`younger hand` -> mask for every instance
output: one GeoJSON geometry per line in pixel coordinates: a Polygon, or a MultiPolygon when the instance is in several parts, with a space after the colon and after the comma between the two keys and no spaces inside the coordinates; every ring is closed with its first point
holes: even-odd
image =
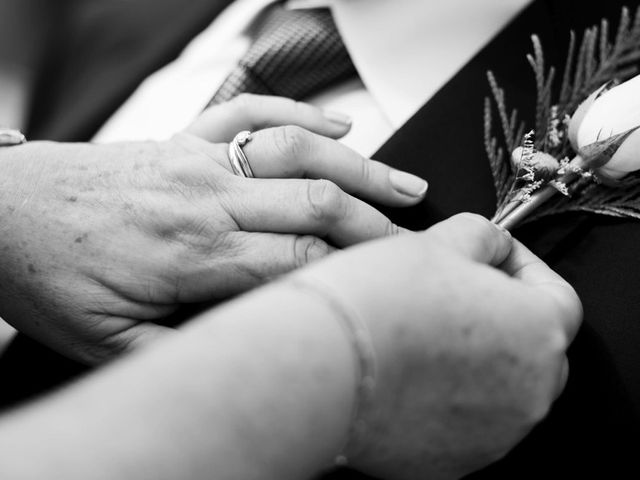
{"type": "Polygon", "coordinates": [[[352,438],[351,464],[375,476],[392,480],[457,478],[497,460],[516,444],[546,413],[565,385],[568,370],[566,350],[577,330],[581,316],[581,304],[572,288],[522,245],[481,217],[464,213],[439,224],[424,232],[378,241],[337,254],[298,273],[293,277],[328,291],[368,325],[372,338],[378,373],[370,406],[361,411],[365,434],[352,438]]]}

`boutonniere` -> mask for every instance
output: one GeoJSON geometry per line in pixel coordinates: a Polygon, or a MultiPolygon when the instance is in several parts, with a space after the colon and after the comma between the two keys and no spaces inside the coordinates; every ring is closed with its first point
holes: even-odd
{"type": "Polygon", "coordinates": [[[509,229],[544,216],[572,211],[583,211],[621,217],[640,218],[640,172],[640,133],[640,76],[636,65],[640,60],[640,6],[633,19],[628,9],[624,7],[613,42],[609,37],[609,23],[604,18],[599,25],[586,30],[579,43],[574,32],[570,33],[570,41],[559,92],[554,95],[555,67],[546,68],[541,40],[532,35],[533,53],[527,57],[535,75],[537,94],[536,119],[530,123],[535,127],[525,134],[525,123],[519,120],[517,111],[508,109],[506,95],[490,71],[488,77],[493,97],[485,99],[485,146],[491,166],[497,197],[497,209],[493,221],[509,229]],[[494,133],[494,111],[497,111],[501,140],[494,133]]]}

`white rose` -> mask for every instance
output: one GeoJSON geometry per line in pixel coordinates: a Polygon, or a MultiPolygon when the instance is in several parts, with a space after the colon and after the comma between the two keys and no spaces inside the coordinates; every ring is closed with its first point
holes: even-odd
{"type": "Polygon", "coordinates": [[[578,108],[571,119],[569,126],[569,139],[575,151],[595,166],[599,173],[609,178],[621,178],[629,173],[640,169],[640,133],[637,129],[640,125],[640,76],[637,76],[607,91],[603,86],[587,98],[578,108]]]}

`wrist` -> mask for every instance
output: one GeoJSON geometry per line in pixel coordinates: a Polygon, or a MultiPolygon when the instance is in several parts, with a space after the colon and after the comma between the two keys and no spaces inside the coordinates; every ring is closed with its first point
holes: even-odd
{"type": "Polygon", "coordinates": [[[354,387],[355,391],[350,426],[347,438],[342,449],[334,461],[338,465],[347,465],[351,457],[356,457],[362,445],[366,432],[366,425],[365,418],[371,409],[377,376],[377,366],[376,357],[370,332],[367,325],[357,312],[319,281],[308,281],[299,275],[287,282],[300,293],[310,294],[324,304],[331,312],[335,322],[339,323],[345,336],[350,343],[354,361],[354,368],[357,373],[357,377],[354,387]]]}
{"type": "MultiPolygon", "coordinates": [[[[262,463],[276,466],[291,462],[290,468],[300,467],[295,473],[296,478],[309,477],[331,466],[344,445],[349,432],[356,393],[357,373],[354,364],[352,346],[340,322],[336,321],[334,309],[312,292],[303,291],[285,283],[261,289],[199,319],[186,330],[198,330],[198,336],[204,335],[217,343],[233,344],[239,339],[241,343],[240,350],[253,357],[250,361],[260,360],[260,365],[248,365],[250,377],[257,376],[268,383],[261,404],[279,406],[261,413],[270,417],[270,424],[281,422],[287,426],[287,431],[254,432],[258,438],[266,437],[269,447],[260,453],[272,457],[262,463]]],[[[280,468],[280,478],[287,478],[280,468]]]]}
{"type": "Polygon", "coordinates": [[[333,314],[334,321],[341,326],[350,344],[356,372],[353,387],[356,392],[349,436],[344,452],[349,466],[375,476],[377,472],[377,462],[381,454],[379,445],[386,436],[385,430],[394,423],[393,419],[399,409],[404,407],[398,403],[398,392],[407,386],[404,381],[407,377],[402,356],[410,350],[402,346],[408,342],[407,331],[402,328],[403,323],[396,320],[406,313],[393,308],[392,293],[385,302],[383,297],[372,298],[372,290],[363,283],[350,284],[333,275],[326,268],[323,273],[319,264],[289,278],[294,282],[300,279],[333,314]]]}

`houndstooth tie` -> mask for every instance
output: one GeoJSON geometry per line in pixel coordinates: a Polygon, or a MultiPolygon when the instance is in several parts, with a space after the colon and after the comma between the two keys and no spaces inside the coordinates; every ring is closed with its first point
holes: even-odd
{"type": "Polygon", "coordinates": [[[253,44],[213,97],[209,105],[225,102],[243,92],[283,96],[300,100],[336,82],[347,79],[356,74],[355,69],[337,30],[330,11],[326,9],[287,10],[280,4],[276,4],[267,11],[257,26],[253,44]]]}

